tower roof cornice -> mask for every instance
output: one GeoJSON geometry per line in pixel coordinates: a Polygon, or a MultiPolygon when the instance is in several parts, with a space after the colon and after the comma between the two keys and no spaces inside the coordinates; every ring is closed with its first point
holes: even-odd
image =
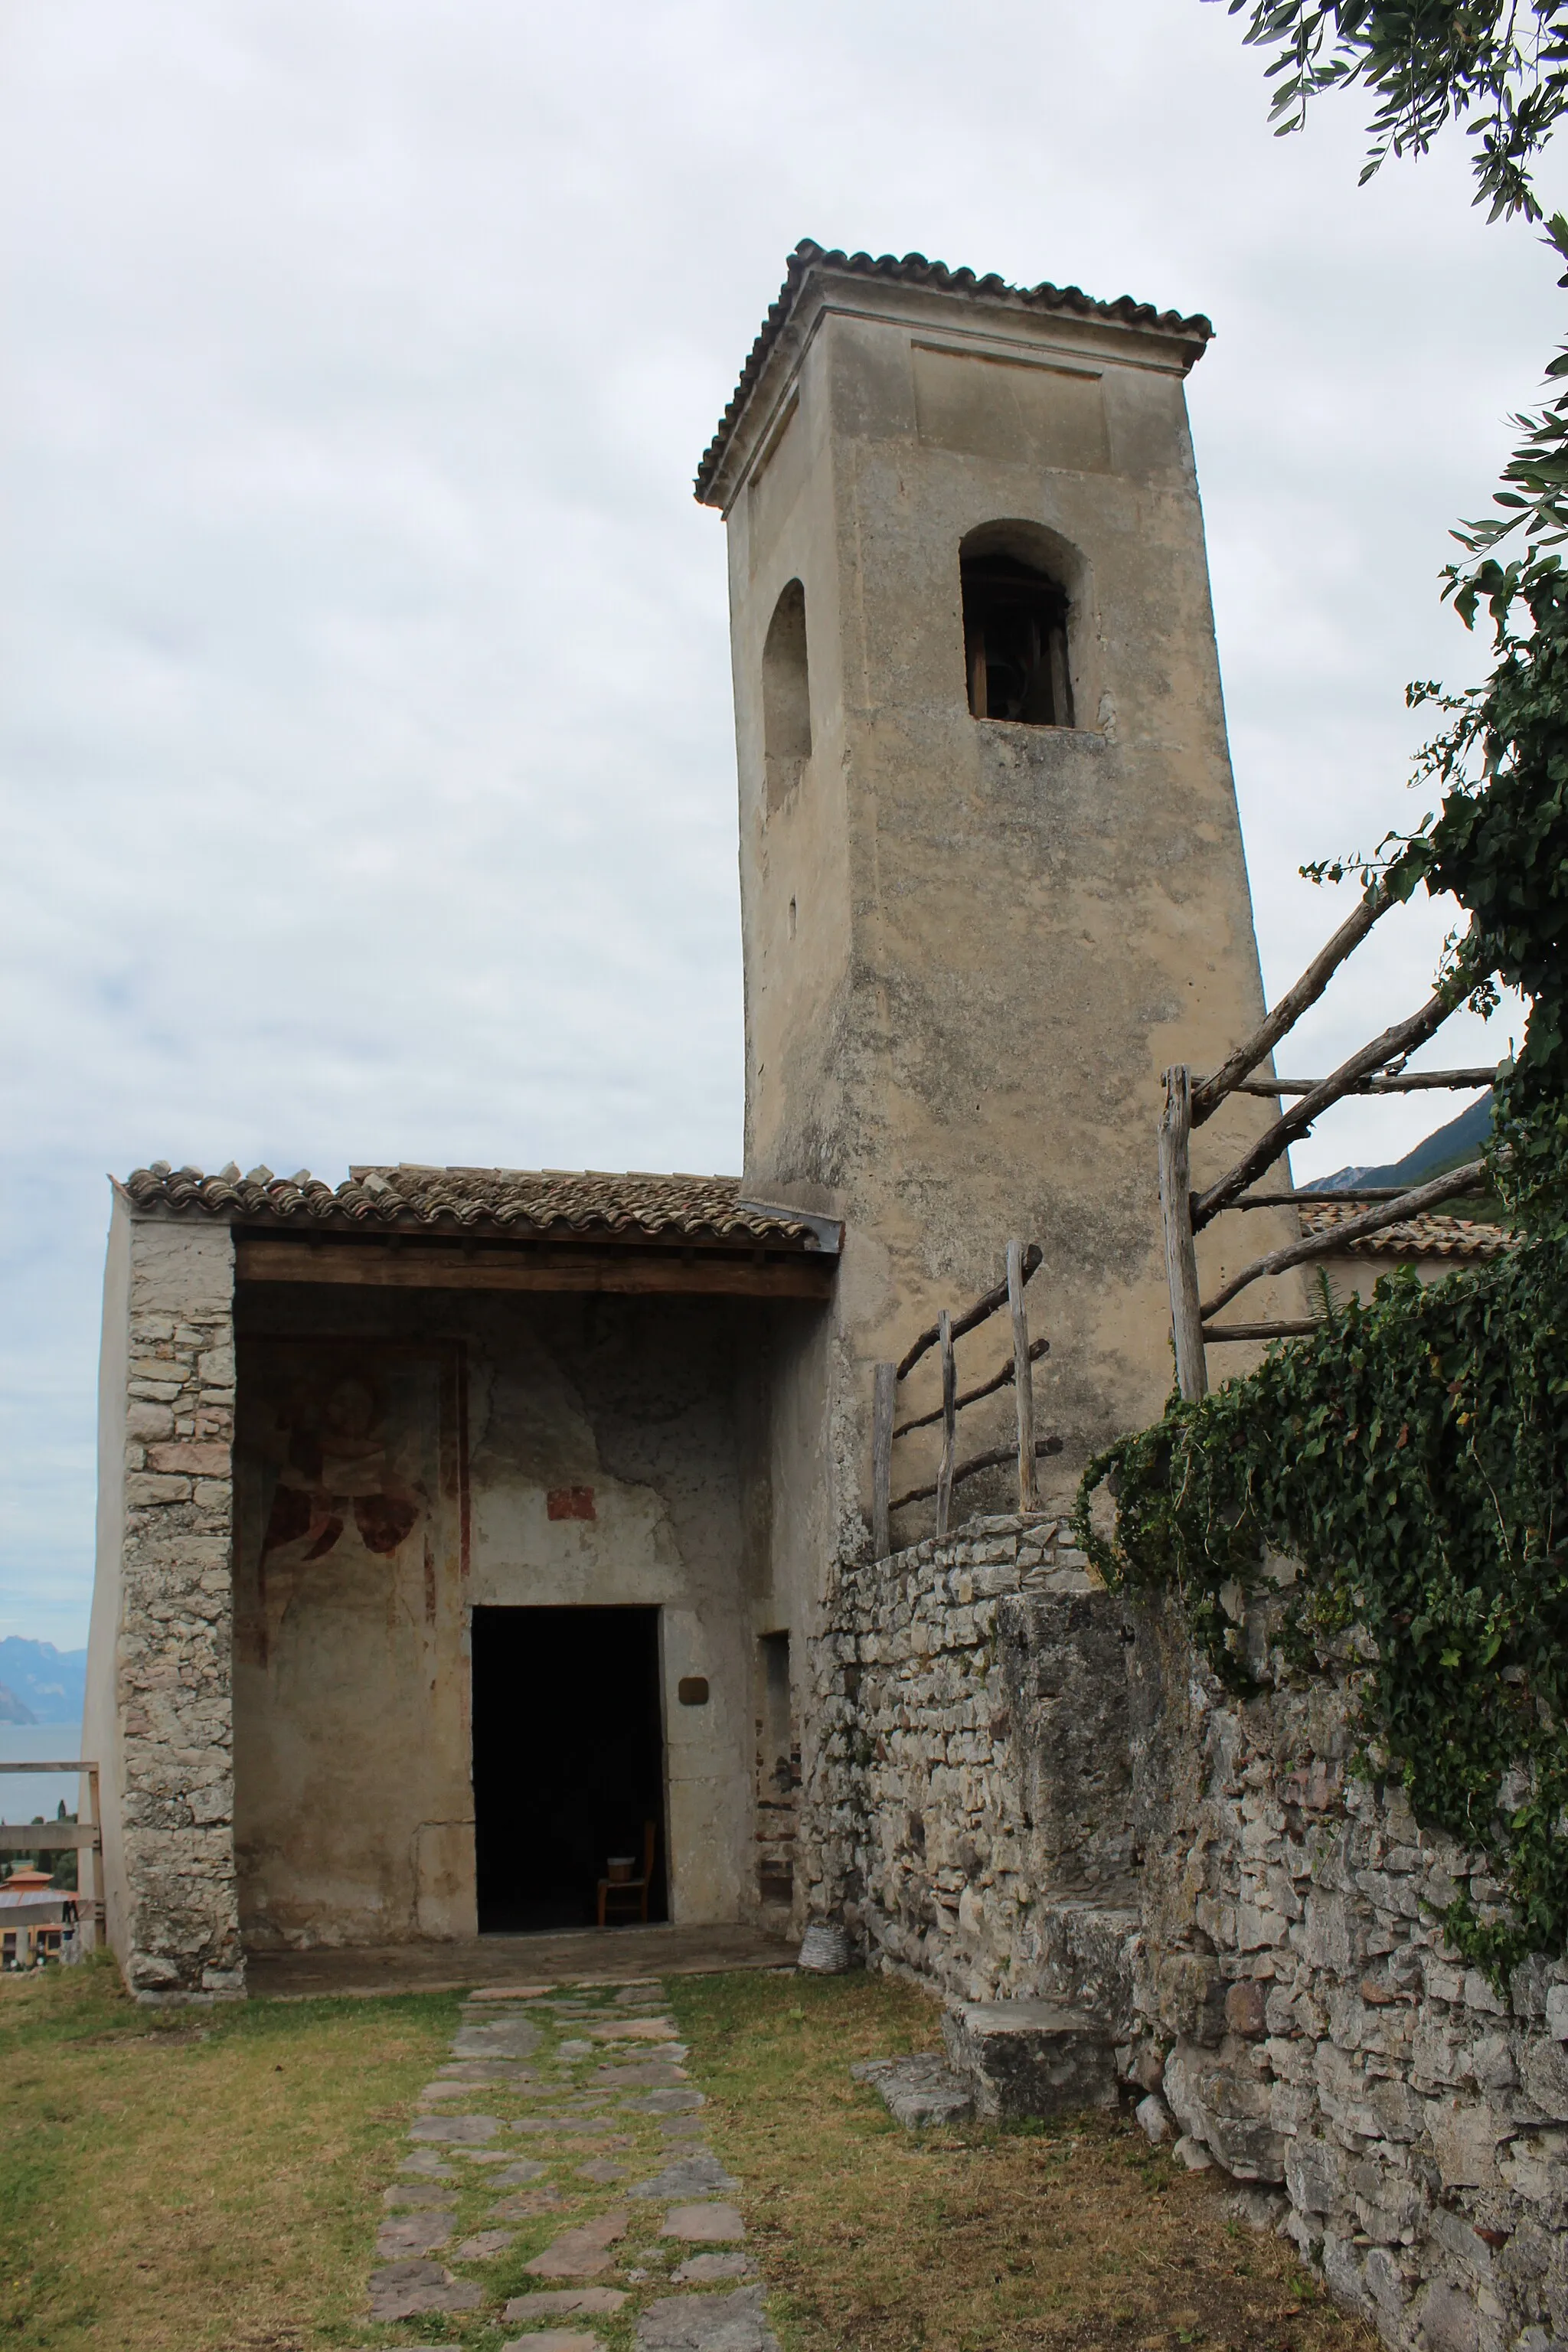
{"type": "Polygon", "coordinates": [[[785,278],[777,299],[771,305],[743,367],[734,393],[700,463],[693,488],[699,503],[724,504],[714,489],[738,427],[769,362],[796,320],[812,288],[828,277],[855,278],[962,299],[970,304],[996,310],[1050,315],[1095,322],[1187,346],[1179,362],[1184,373],[1197,361],[1215,331],[1207,316],[1159,310],[1126,295],[1108,302],[1088,296],[1077,286],[1059,288],[1046,280],[1031,288],[1015,287],[994,273],[980,276],[966,267],[955,270],[915,252],[900,257],[827,250],[810,238],[803,239],[787,259],[785,278]]]}

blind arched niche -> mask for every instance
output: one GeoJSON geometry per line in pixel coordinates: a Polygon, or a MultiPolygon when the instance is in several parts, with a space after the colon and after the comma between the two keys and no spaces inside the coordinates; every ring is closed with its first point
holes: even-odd
{"type": "Polygon", "coordinates": [[[805,592],[799,578],[791,580],[781,593],[767,631],[763,657],[763,708],[767,808],[772,813],[796,785],[812,751],[811,719],[805,592]]]}

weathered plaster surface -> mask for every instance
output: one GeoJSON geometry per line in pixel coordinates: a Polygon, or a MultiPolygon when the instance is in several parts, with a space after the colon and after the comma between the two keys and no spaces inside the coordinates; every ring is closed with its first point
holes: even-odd
{"type": "MultiPolygon", "coordinates": [[[[757,1637],[783,1618],[767,1582],[764,1511],[751,1491],[762,1475],[761,1397],[774,1310],[712,1301],[289,1291],[247,1297],[242,1341],[239,1750],[241,1865],[247,1933],[255,1942],[382,1942],[474,1932],[468,1613],[474,1606],[656,1606],[661,1611],[670,1907],[678,1921],[732,1920],[756,1912],[757,1637]],[[367,1546],[343,1507],[341,1532],[321,1551],[323,1513],[262,1564],[279,1474],[279,1399],[301,1394],[318,1421],[344,1378],[377,1402],[369,1482],[409,1516],[371,1529],[390,1550],[367,1546]],[[706,1680],[706,1705],[680,1704],[679,1683],[706,1680]]],[[[584,1620],[583,1705],[595,1706],[592,1619],[584,1620]]]]}
{"type": "Polygon", "coordinates": [[[132,1218],[117,1202],[108,1265],[100,1433],[100,1562],[90,1636],[86,1744],[103,1771],[106,1926],[130,1989],[142,1999],[234,1994],[244,1990],[234,1852],[231,1668],[231,1450],[235,1387],[232,1238],[225,1228],[195,1231],[132,1218]]]}

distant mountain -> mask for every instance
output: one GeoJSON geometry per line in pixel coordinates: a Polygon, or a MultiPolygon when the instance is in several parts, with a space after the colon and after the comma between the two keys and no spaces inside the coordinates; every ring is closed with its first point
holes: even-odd
{"type": "Polygon", "coordinates": [[[50,1643],[14,1636],[0,1639],[0,1687],[12,1704],[23,1706],[23,1714],[7,1714],[0,1703],[0,1721],[80,1725],[85,1696],[86,1649],[62,1653],[50,1643]]]}
{"type": "Polygon", "coordinates": [[[0,1723],[28,1725],[36,1723],[37,1719],[32,1710],[4,1685],[0,1685],[0,1723]]]}
{"type": "MultiPolygon", "coordinates": [[[[1394,1163],[1345,1168],[1328,1177],[1312,1180],[1312,1190],[1339,1190],[1353,1187],[1400,1185],[1412,1187],[1463,1165],[1479,1156],[1489,1134],[1492,1121],[1492,1097],[1489,1090],[1458,1117],[1433,1132],[1403,1159],[1394,1163]]],[[[3,1670],[4,1645],[0,1643],[0,1670],[3,1670]]]]}

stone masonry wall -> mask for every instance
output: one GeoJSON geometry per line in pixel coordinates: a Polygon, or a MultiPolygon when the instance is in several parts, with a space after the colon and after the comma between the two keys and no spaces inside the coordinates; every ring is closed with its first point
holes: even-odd
{"type": "Polygon", "coordinates": [[[1330,1679],[1238,1705],[1195,1662],[1181,1630],[1168,1616],[1143,1617],[1134,1659],[1148,1853],[1135,1974],[1142,2081],[1157,2083],[1184,2133],[1237,2177],[1284,2187],[1286,2230],[1324,2271],[1337,2299],[1373,2320],[1389,2343],[1450,2352],[1540,2351],[1568,2331],[1568,1964],[1532,1959],[1515,1972],[1504,1998],[1447,1948],[1432,1914],[1466,1885],[1479,1906],[1500,1896],[1482,1858],[1416,1822],[1401,1789],[1352,1773],[1351,1690],[1330,1679]]]}
{"type": "Polygon", "coordinates": [[[1505,1999],[1448,1949],[1430,1913],[1466,1885],[1479,1906],[1499,1895],[1480,1857],[1416,1823],[1398,1787],[1373,1785],[1350,1771],[1352,1691],[1331,1677],[1239,1704],[1206,1672],[1171,1612],[1128,1606],[1096,1587],[1057,1520],[989,1520],[877,1565],[844,1569],[835,1633],[819,1658],[821,1738],[808,1767],[802,1855],[811,1916],[843,1916],[873,1964],[921,1976],[954,1999],[1065,1997],[1105,2016],[1131,2095],[1162,2097],[1189,2162],[1223,2166],[1321,2268],[1334,2294],[1405,2352],[1544,2352],[1568,2335],[1568,1962],[1532,1960],[1514,1973],[1505,1999]]]}
{"type": "Polygon", "coordinates": [[[231,1465],[235,1384],[232,1237],[226,1227],[205,1233],[135,1221],[131,1227],[130,1343],[125,1415],[123,1533],[113,1700],[119,1727],[124,1948],[119,1955],[130,1990],[143,1999],[238,1994],[244,1990],[233,1840],[231,1465]]]}
{"type": "MultiPolygon", "coordinates": [[[[807,1760],[801,1849],[808,1916],[843,1916],[876,1962],[919,1973],[957,1998],[1026,1997],[1056,1987],[1067,1941],[1121,1942],[1135,1926],[1128,1697],[1120,1609],[1093,1584],[1060,1519],[982,1519],[944,1541],[931,1540],[887,1562],[845,1568],[834,1634],[821,1650],[813,1710],[818,1742],[807,1760]]],[[[1116,1976],[1115,1960],[1098,1951],[1077,1965],[1116,1976]]],[[[1109,1981],[1100,1989],[1108,2010],[1124,2011],[1126,2000],[1109,1981]]]]}

